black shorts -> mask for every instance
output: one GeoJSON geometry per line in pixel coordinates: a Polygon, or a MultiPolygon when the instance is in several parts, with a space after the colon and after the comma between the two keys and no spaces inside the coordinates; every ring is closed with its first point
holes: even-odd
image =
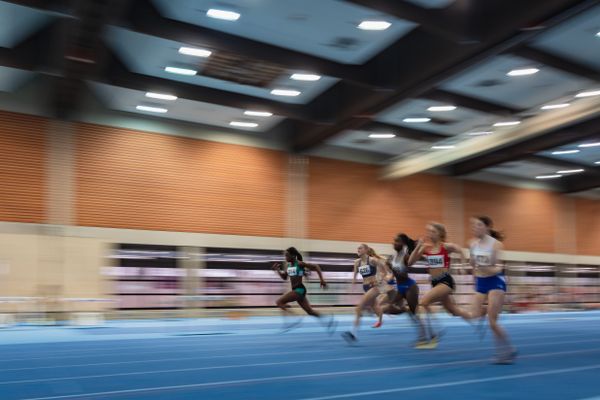
{"type": "Polygon", "coordinates": [[[292,292],[293,291],[299,295],[300,295],[301,298],[305,298],[306,296],[307,291],[306,287],[302,284],[298,286],[292,288],[292,292]]]}
{"type": "Polygon", "coordinates": [[[453,278],[449,273],[445,273],[436,278],[432,278],[431,283],[432,287],[434,287],[438,285],[439,284],[443,284],[449,287],[453,290],[455,289],[455,282],[453,278]]]}
{"type": "Polygon", "coordinates": [[[363,289],[366,294],[370,289],[371,289],[377,286],[373,283],[368,283],[370,284],[363,284],[363,289]]]}

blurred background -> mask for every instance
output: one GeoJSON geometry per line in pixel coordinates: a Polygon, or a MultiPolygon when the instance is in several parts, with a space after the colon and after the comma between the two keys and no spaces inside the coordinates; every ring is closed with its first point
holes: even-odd
{"type": "MultiPolygon", "coordinates": [[[[466,247],[471,215],[489,215],[506,235],[505,269],[510,284],[506,311],[515,313],[554,310],[587,310],[600,308],[600,5],[598,1],[552,0],[522,2],[509,0],[301,1],[123,0],[0,1],[0,324],[51,324],[98,325],[109,319],[226,316],[232,318],[277,313],[273,302],[289,287],[269,269],[286,247],[294,245],[311,261],[321,265],[330,288],[322,291],[313,275],[307,286],[311,303],[335,312],[349,312],[363,293],[360,285],[350,286],[356,246],[365,241],[383,255],[392,253],[391,241],[399,231],[418,239],[430,220],[446,224],[450,241],[466,247]]],[[[473,291],[471,275],[458,276],[457,303],[467,304],[473,291]]],[[[425,293],[429,284],[425,270],[418,265],[410,271],[425,293]]]]}

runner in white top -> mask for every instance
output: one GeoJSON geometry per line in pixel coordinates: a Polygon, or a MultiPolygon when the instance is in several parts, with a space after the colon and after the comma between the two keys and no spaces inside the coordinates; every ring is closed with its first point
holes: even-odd
{"type": "Polygon", "coordinates": [[[497,355],[494,363],[503,364],[512,364],[516,355],[516,350],[511,346],[507,334],[498,323],[498,316],[502,310],[506,291],[506,282],[502,267],[498,262],[499,256],[503,248],[502,242],[503,235],[493,229],[493,221],[487,216],[478,216],[471,219],[471,227],[474,238],[469,242],[470,252],[470,262],[476,282],[476,292],[473,297],[472,310],[472,317],[479,317],[483,315],[482,306],[487,298],[488,304],[487,314],[490,327],[494,334],[497,348],[497,355]]]}

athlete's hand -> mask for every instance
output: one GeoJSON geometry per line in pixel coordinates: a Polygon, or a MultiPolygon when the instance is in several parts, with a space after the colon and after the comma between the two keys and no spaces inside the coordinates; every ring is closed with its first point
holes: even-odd
{"type": "Polygon", "coordinates": [[[327,287],[327,284],[323,279],[320,283],[320,287],[324,289],[328,288],[327,287]]]}
{"type": "Polygon", "coordinates": [[[281,263],[274,263],[272,267],[272,269],[276,271],[281,269],[281,263]]]}

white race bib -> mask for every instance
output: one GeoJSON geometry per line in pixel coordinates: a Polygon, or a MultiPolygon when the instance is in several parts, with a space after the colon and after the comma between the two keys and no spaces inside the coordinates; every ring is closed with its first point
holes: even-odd
{"type": "Polygon", "coordinates": [[[371,267],[368,265],[361,265],[358,270],[361,275],[368,275],[371,271],[371,267]]]}
{"type": "Polygon", "coordinates": [[[427,260],[430,268],[443,268],[444,266],[444,255],[427,255],[427,260]]]}

